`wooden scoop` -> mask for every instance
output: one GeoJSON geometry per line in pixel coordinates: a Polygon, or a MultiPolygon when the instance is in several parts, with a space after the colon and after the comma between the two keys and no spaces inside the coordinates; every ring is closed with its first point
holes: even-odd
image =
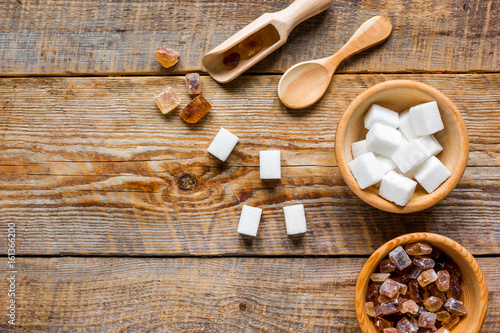
{"type": "Polygon", "coordinates": [[[321,98],[327,89],[338,65],[345,59],[370,47],[379,44],[388,38],[392,30],[392,26],[390,22],[387,18],[379,16],[375,16],[365,22],[342,48],[332,56],[326,58],[299,63],[293,66],[285,72],[280,81],[278,87],[278,94],[283,104],[290,108],[299,109],[307,107],[313,104],[321,98]]]}
{"type": "Polygon", "coordinates": [[[255,64],[284,44],[287,40],[288,36],[295,26],[307,19],[327,9],[333,2],[333,0],[296,0],[289,6],[283,10],[275,13],[266,13],[261,16],[208,53],[203,56],[202,63],[214,80],[221,83],[226,83],[234,79],[255,64]],[[248,55],[248,52],[243,52],[239,45],[246,40],[257,40],[257,44],[261,47],[252,55],[248,55]],[[240,60],[236,66],[228,66],[224,64],[224,58],[234,53],[238,53],[240,60]]]}

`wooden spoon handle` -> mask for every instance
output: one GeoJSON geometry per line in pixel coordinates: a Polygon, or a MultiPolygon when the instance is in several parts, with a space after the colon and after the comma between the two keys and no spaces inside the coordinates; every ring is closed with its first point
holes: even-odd
{"type": "Polygon", "coordinates": [[[350,39],[334,56],[339,63],[343,60],[372,46],[379,44],[388,38],[392,30],[392,26],[390,22],[387,18],[380,16],[375,16],[363,23],[350,39]]]}
{"type": "Polygon", "coordinates": [[[307,19],[315,15],[316,15],[330,7],[334,0],[296,0],[286,8],[278,12],[272,14],[274,19],[282,23],[282,28],[287,36],[295,26],[307,19]]]}

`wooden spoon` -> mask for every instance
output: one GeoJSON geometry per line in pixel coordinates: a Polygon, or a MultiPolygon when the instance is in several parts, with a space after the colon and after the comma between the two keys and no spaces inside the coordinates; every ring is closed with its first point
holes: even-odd
{"type": "Polygon", "coordinates": [[[332,56],[326,58],[299,63],[293,66],[285,72],[280,81],[278,87],[278,94],[283,104],[290,108],[299,109],[307,107],[318,101],[323,95],[327,89],[338,65],[345,59],[370,47],[379,44],[388,38],[392,30],[392,26],[390,22],[387,18],[379,16],[375,16],[365,22],[361,26],[344,46],[332,56]]]}
{"type": "Polygon", "coordinates": [[[295,26],[307,19],[327,9],[333,2],[333,0],[296,0],[290,6],[276,13],[265,13],[212,50],[203,56],[202,63],[214,80],[221,83],[225,83],[234,79],[255,64],[284,44],[287,40],[288,36],[295,26]],[[240,49],[240,43],[252,37],[256,37],[261,42],[261,48],[254,54],[250,56],[244,54],[240,49]],[[224,64],[224,58],[231,54],[238,53],[240,60],[236,66],[228,66],[224,64]]]}

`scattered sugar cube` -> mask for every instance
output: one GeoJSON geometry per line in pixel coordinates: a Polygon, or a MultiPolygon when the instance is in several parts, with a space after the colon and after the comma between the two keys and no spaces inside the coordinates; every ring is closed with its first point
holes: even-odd
{"type": "Polygon", "coordinates": [[[243,205],[242,211],[241,213],[238,227],[237,232],[244,235],[255,237],[257,233],[262,212],[262,209],[246,205],[243,205]]]}
{"type": "Polygon", "coordinates": [[[440,153],[443,149],[443,148],[436,138],[432,135],[425,135],[427,136],[423,136],[418,139],[424,148],[430,155],[434,155],[434,156],[440,153]]]}
{"type": "Polygon", "coordinates": [[[271,150],[269,151],[260,151],[260,179],[281,179],[281,169],[280,150],[271,150]]]}
{"type": "Polygon", "coordinates": [[[189,123],[196,123],[211,110],[212,106],[204,97],[200,94],[193,99],[181,110],[180,115],[185,122],[189,123]]]}
{"type": "Polygon", "coordinates": [[[160,62],[163,67],[168,68],[176,64],[178,60],[179,54],[178,52],[174,50],[169,48],[159,47],[155,53],[155,57],[158,62],[160,62]]]}
{"type": "Polygon", "coordinates": [[[408,203],[412,196],[414,192],[417,182],[414,181],[394,171],[391,171],[385,175],[382,180],[379,191],[379,195],[387,200],[395,203],[400,206],[404,206],[408,203]]]}
{"type": "Polygon", "coordinates": [[[177,95],[175,91],[172,87],[167,87],[160,92],[156,94],[155,94],[154,98],[155,102],[160,109],[163,114],[166,114],[177,107],[180,103],[180,99],[177,95]]]}
{"type": "Polygon", "coordinates": [[[404,173],[408,172],[426,160],[431,155],[422,145],[418,139],[413,139],[406,144],[399,148],[391,157],[399,169],[404,173]]]}
{"type": "Polygon", "coordinates": [[[438,187],[447,179],[451,176],[450,172],[439,159],[434,156],[432,156],[414,171],[415,178],[429,194],[432,192],[438,187]]]}
{"type": "Polygon", "coordinates": [[[399,129],[403,134],[408,141],[418,138],[418,136],[416,135],[412,125],[410,117],[409,110],[400,113],[399,116],[399,129]]]}
{"type": "Polygon", "coordinates": [[[444,127],[440,114],[437,102],[433,101],[428,103],[421,104],[410,108],[409,112],[412,125],[416,135],[420,136],[433,134],[445,128],[444,127]]]}
{"type": "Polygon", "coordinates": [[[226,161],[227,158],[238,142],[239,138],[227,130],[222,127],[221,128],[207,150],[208,152],[222,161],[226,161]]]}
{"type": "Polygon", "coordinates": [[[188,94],[193,95],[200,94],[201,92],[201,84],[200,75],[197,73],[189,73],[185,75],[186,82],[186,86],[188,94]]]}
{"type": "Polygon", "coordinates": [[[397,130],[388,126],[376,122],[368,132],[366,138],[366,146],[368,150],[389,157],[397,151],[400,146],[401,142],[401,133],[397,130]]]}
{"type": "Polygon", "coordinates": [[[353,159],[357,158],[359,156],[368,152],[369,152],[366,147],[366,140],[362,140],[360,141],[354,142],[351,146],[352,153],[353,159]]]}
{"type": "Polygon", "coordinates": [[[376,158],[384,173],[385,174],[392,170],[396,169],[397,166],[396,165],[392,159],[381,155],[377,155],[376,158]]]}
{"type": "Polygon", "coordinates": [[[399,127],[399,118],[398,113],[386,108],[379,106],[381,105],[373,104],[367,112],[364,118],[365,128],[371,129],[375,123],[379,123],[391,127],[395,129],[399,127]]]}
{"type": "Polygon", "coordinates": [[[381,180],[385,174],[382,168],[373,153],[369,152],[359,156],[348,164],[349,167],[354,176],[357,181],[360,188],[364,189],[375,184],[381,180]]]}
{"type": "Polygon", "coordinates": [[[287,234],[290,235],[302,234],[307,231],[305,213],[304,206],[301,204],[297,205],[289,206],[283,208],[284,212],[286,226],[287,234]]]}

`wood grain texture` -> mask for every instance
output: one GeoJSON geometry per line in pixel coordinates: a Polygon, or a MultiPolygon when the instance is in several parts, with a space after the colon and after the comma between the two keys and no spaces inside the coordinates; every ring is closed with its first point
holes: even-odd
{"type": "MultiPolygon", "coordinates": [[[[71,258],[18,258],[18,279],[16,301],[18,308],[18,328],[8,332],[124,332],[297,332],[360,332],[356,318],[354,306],[354,290],[357,277],[366,258],[197,258],[169,259],[114,258],[71,258]]],[[[481,333],[497,333],[500,329],[500,272],[497,258],[480,258],[479,263],[484,271],[489,289],[490,307],[481,333]]],[[[6,290],[0,289],[0,303],[5,304],[6,290]]],[[[0,329],[7,328],[2,320],[0,329]]]]}
{"type": "MultiPolygon", "coordinates": [[[[214,105],[209,114],[195,126],[184,123],[176,110],[164,117],[151,99],[155,92],[168,85],[174,86],[182,97],[181,108],[189,100],[182,77],[160,78],[18,78],[0,79],[0,224],[15,222],[18,228],[18,251],[22,254],[113,254],[164,255],[236,254],[245,255],[274,254],[369,254],[386,241],[405,233],[423,231],[439,233],[457,240],[474,254],[500,253],[499,199],[500,133],[499,110],[500,75],[336,75],[329,90],[319,103],[305,110],[285,109],[275,95],[279,76],[243,76],[228,85],[221,86],[203,76],[203,94],[214,105]],[[349,102],[364,89],[380,81],[409,78],[429,84],[444,92],[456,104],[466,120],[470,138],[470,157],[467,169],[459,185],[447,198],[431,209],[407,217],[381,212],[365,204],[350,192],[342,179],[336,164],[333,144],[336,124],[349,102]],[[305,203],[309,231],[301,240],[292,240],[286,236],[282,207],[295,203],[305,203]],[[282,151],[282,180],[277,183],[260,182],[258,167],[258,151],[275,147],[282,151]],[[258,236],[252,243],[237,236],[236,228],[243,203],[264,208],[258,236]],[[240,137],[240,141],[226,163],[219,162],[205,151],[221,125],[240,137]]],[[[6,238],[0,238],[0,250],[6,251],[6,238]]]]}
{"type": "MultiPolygon", "coordinates": [[[[290,4],[292,0],[232,1],[201,1],[187,0],[165,1],[85,1],[81,0],[59,1],[3,0],[0,9],[0,75],[150,74],[181,73],[202,70],[201,59],[203,55],[262,14],[281,10],[290,4]],[[153,53],[158,46],[168,46],[177,49],[181,55],[179,63],[170,70],[165,70],[155,61],[153,53]]],[[[394,27],[393,34],[386,43],[352,58],[342,64],[338,71],[346,73],[363,72],[391,72],[438,71],[459,72],[500,70],[499,36],[500,26],[500,2],[492,0],[476,1],[439,0],[393,1],[343,1],[337,0],[327,11],[304,22],[293,31],[285,45],[256,66],[250,71],[262,73],[281,72],[298,62],[325,57],[332,54],[344,44],[362,22],[375,15],[388,16],[394,27]]]]}

